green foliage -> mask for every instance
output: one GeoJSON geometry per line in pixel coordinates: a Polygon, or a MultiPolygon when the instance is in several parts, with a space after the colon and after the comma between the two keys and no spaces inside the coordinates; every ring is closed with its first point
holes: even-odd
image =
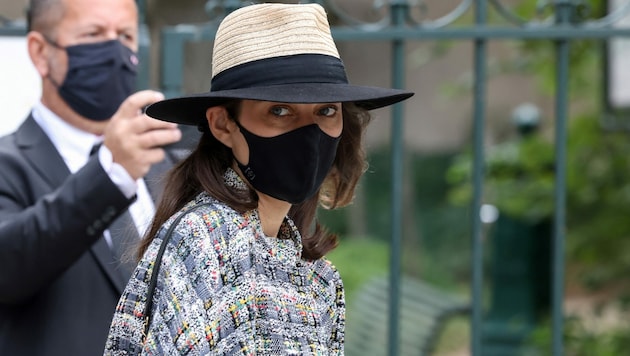
{"type": "MultiPolygon", "coordinates": [[[[626,218],[630,211],[630,180],[628,176],[630,165],[630,138],[624,132],[606,132],[601,129],[597,116],[584,116],[571,119],[568,132],[567,160],[567,256],[570,263],[579,265],[583,270],[581,277],[588,286],[597,287],[613,282],[623,281],[630,271],[630,219],[626,218]]],[[[551,217],[553,213],[554,165],[553,144],[537,136],[531,136],[518,141],[503,144],[492,149],[487,154],[484,188],[484,202],[496,205],[500,212],[531,222],[537,222],[551,217]]],[[[453,185],[448,198],[455,204],[469,204],[472,193],[471,176],[472,158],[470,152],[463,152],[447,172],[447,180],[453,185]]]]}
{"type": "MultiPolygon", "coordinates": [[[[410,152],[405,156],[405,178],[403,218],[403,237],[402,266],[404,273],[452,290],[469,280],[470,258],[469,238],[470,234],[470,216],[468,207],[455,206],[447,201],[446,197],[449,187],[443,178],[453,158],[452,153],[438,153],[429,155],[410,152]],[[461,248],[452,249],[455,245],[461,248]]],[[[364,218],[359,223],[363,224],[368,236],[362,237],[353,236],[354,232],[350,230],[350,216],[349,209],[353,207],[329,211],[320,209],[318,213],[319,220],[327,229],[341,235],[341,245],[333,252],[332,257],[350,241],[365,239],[375,239],[384,246],[388,258],[391,239],[391,152],[388,147],[380,147],[369,152],[369,169],[360,181],[364,218]]],[[[356,263],[365,259],[357,256],[356,263]]]]}
{"type": "MultiPolygon", "coordinates": [[[[536,135],[529,135],[517,141],[509,142],[494,147],[486,153],[485,166],[484,203],[493,204],[499,209],[500,213],[504,213],[522,220],[534,223],[547,219],[552,215],[553,209],[552,193],[554,184],[553,163],[553,146],[547,141],[536,135]]],[[[471,173],[472,169],[472,156],[469,151],[461,154],[447,172],[446,179],[453,187],[449,194],[450,201],[457,205],[464,205],[470,202],[473,190],[471,173]]]]}
{"type": "MultiPolygon", "coordinates": [[[[402,262],[404,273],[449,289],[454,288],[460,283],[469,279],[470,253],[469,245],[470,227],[470,215],[467,207],[456,206],[447,201],[448,184],[444,180],[445,171],[449,168],[454,157],[453,153],[437,153],[429,155],[412,152],[408,152],[404,160],[405,174],[403,192],[403,251],[402,262]],[[455,245],[462,248],[453,249],[455,245]]],[[[391,151],[385,147],[371,151],[369,156],[370,168],[363,178],[363,184],[365,189],[366,221],[367,231],[373,236],[387,242],[391,241],[391,151]]]]}
{"type": "Polygon", "coordinates": [[[389,269],[388,266],[389,248],[387,243],[383,241],[367,238],[347,237],[342,239],[341,244],[326,257],[335,265],[343,279],[347,302],[352,300],[355,294],[364,283],[373,278],[385,275],[389,269]]]}
{"type": "Polygon", "coordinates": [[[568,194],[568,256],[583,268],[582,277],[589,287],[598,287],[613,282],[625,281],[630,270],[630,220],[627,216],[630,211],[630,180],[628,176],[630,165],[630,140],[627,134],[622,132],[606,132],[602,131],[596,118],[586,116],[572,120],[569,141],[569,160],[567,164],[568,194]]]}
{"type": "MultiPolygon", "coordinates": [[[[607,132],[602,129],[601,96],[593,93],[600,93],[603,73],[602,43],[594,40],[577,40],[570,43],[569,90],[573,109],[579,107],[579,115],[572,115],[568,124],[567,173],[567,263],[583,268],[580,275],[588,286],[598,287],[623,281],[630,270],[630,220],[626,216],[630,210],[630,180],[628,176],[630,165],[630,139],[626,132],[607,132]]],[[[554,163],[553,143],[535,135],[487,149],[483,201],[498,206],[500,211],[515,217],[535,222],[553,215],[554,163]]],[[[524,40],[515,43],[515,55],[505,60],[499,67],[506,71],[530,75],[538,82],[541,93],[554,95],[556,90],[556,70],[554,41],[524,40]]],[[[453,188],[448,193],[450,203],[462,205],[469,204],[472,193],[471,177],[472,159],[470,152],[464,152],[457,157],[445,176],[453,188]]],[[[582,21],[589,18],[600,18],[605,12],[605,4],[599,0],[582,1],[573,16],[573,21],[582,21]]],[[[528,19],[540,9],[538,0],[519,1],[515,8],[520,15],[528,19]]]]}
{"type": "MultiPolygon", "coordinates": [[[[627,276],[630,272],[630,220],[627,216],[630,212],[630,139],[627,132],[607,132],[601,127],[602,113],[603,54],[603,42],[596,40],[580,40],[570,42],[569,92],[571,101],[566,165],[567,185],[566,263],[577,270],[576,274],[587,287],[598,288],[614,285],[617,293],[610,299],[628,303],[630,292],[627,276]]],[[[502,212],[532,221],[550,217],[553,213],[553,155],[553,142],[545,141],[540,135],[500,145],[487,150],[483,197],[485,202],[497,205],[502,212]]],[[[511,43],[515,50],[513,56],[503,59],[489,71],[495,75],[509,72],[528,75],[536,81],[540,93],[550,96],[557,94],[555,41],[537,40],[526,40],[511,43]]],[[[573,318],[567,321],[565,331],[566,355],[615,355],[626,354],[630,344],[630,323],[605,331],[596,332],[589,328],[587,319],[573,318]]],[[[453,185],[448,200],[455,204],[469,205],[472,193],[471,173],[472,163],[470,151],[458,156],[447,172],[447,180],[453,185]]],[[[589,18],[601,18],[605,11],[606,2],[595,0],[571,2],[580,5],[571,20],[577,22],[589,18]]],[[[541,347],[526,355],[546,355],[551,349],[551,328],[548,324],[534,334],[533,344],[541,347]]],[[[530,18],[540,2],[533,0],[519,1],[516,10],[526,18],[530,18]]]]}
{"type": "MultiPolygon", "coordinates": [[[[565,319],[565,328],[563,337],[564,351],[566,356],[589,356],[593,355],[602,356],[612,356],[625,355],[630,347],[630,324],[626,323],[604,332],[595,330],[590,324],[581,318],[573,317],[565,319]]],[[[551,325],[547,324],[534,331],[529,342],[532,349],[525,353],[525,356],[551,356],[551,336],[552,330],[551,325]]]]}

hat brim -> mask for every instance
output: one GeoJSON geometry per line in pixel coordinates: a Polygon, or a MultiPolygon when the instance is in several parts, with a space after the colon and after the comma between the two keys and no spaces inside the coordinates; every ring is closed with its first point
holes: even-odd
{"type": "Polygon", "coordinates": [[[281,85],[264,86],[217,91],[213,91],[159,101],[147,107],[146,114],[154,118],[165,121],[188,125],[196,125],[206,120],[206,112],[208,108],[220,105],[232,99],[244,99],[290,103],[314,103],[353,102],[358,106],[368,110],[376,109],[394,104],[413,96],[412,92],[402,90],[376,87],[334,83],[293,83],[281,85]]]}

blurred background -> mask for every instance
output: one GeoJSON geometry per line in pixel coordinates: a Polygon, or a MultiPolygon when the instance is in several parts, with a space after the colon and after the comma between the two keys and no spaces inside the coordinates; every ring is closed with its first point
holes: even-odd
{"type": "MultiPolygon", "coordinates": [[[[391,109],[377,110],[366,141],[370,165],[358,188],[354,205],[339,210],[319,212],[322,223],[341,237],[340,245],[329,257],[341,272],[347,291],[347,355],[387,354],[390,279],[393,255],[400,267],[399,354],[471,355],[471,308],[474,218],[481,221],[483,323],[479,325],[484,355],[549,355],[552,341],[551,304],[553,248],[555,129],[557,81],[553,38],[517,39],[498,37],[486,42],[482,144],[485,170],[481,211],[472,212],[473,187],[472,177],[475,88],[479,85],[475,70],[474,37],[446,36],[409,37],[403,44],[403,86],[417,94],[400,111],[401,136],[393,135],[391,109]],[[401,181],[392,182],[392,147],[403,146],[401,181]],[[392,190],[396,186],[402,193],[400,216],[392,222],[392,190]],[[400,218],[400,254],[392,254],[392,225],[400,218]]],[[[568,64],[568,111],[566,155],[566,213],[564,262],[563,328],[562,335],[566,355],[623,355],[630,347],[630,328],[628,315],[630,258],[630,141],[627,132],[630,80],[628,40],[620,37],[572,40],[568,64]]],[[[139,85],[164,91],[168,96],[209,90],[212,43],[208,36],[227,10],[253,1],[223,0],[148,0],[139,2],[143,23],[144,77],[139,85]],[[186,33],[182,47],[166,47],[168,34],[186,33]]],[[[23,30],[26,0],[0,2],[0,19],[4,26],[0,38],[0,83],[22,83],[21,89],[0,85],[0,104],[5,109],[0,125],[1,135],[16,129],[39,94],[39,84],[25,52],[23,30]]],[[[376,23],[389,18],[395,5],[404,9],[415,25],[444,18],[447,29],[474,25],[474,12],[466,0],[331,0],[318,2],[326,6],[333,28],[359,23],[376,23]]],[[[602,19],[615,10],[629,8],[628,1],[567,1],[512,0],[491,2],[487,21],[496,26],[521,29],[552,24],[559,3],[572,7],[574,24],[602,19]]],[[[392,87],[394,82],[392,44],[388,39],[336,37],[351,83],[392,87]]],[[[608,27],[628,27],[630,17],[626,9],[608,27]]]]}

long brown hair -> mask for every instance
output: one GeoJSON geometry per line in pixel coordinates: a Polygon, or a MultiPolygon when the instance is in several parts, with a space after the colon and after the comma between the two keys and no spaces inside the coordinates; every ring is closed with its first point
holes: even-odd
{"type": "MultiPolygon", "coordinates": [[[[343,103],[343,116],[344,124],[334,163],[319,192],[305,202],[293,205],[288,215],[296,225],[302,237],[303,247],[302,256],[306,259],[318,259],[336,247],[338,242],[337,236],[329,232],[316,221],[317,206],[321,205],[325,208],[330,209],[346,206],[352,201],[356,184],[366,168],[365,152],[361,146],[365,129],[371,118],[369,112],[349,103],[343,103]]],[[[234,164],[231,150],[220,142],[212,135],[205,122],[200,127],[203,133],[196,148],[188,157],[181,161],[169,172],[164,192],[158,206],[150,228],[140,243],[137,256],[141,258],[163,224],[197,195],[203,191],[239,212],[251,210],[257,208],[257,196],[253,190],[243,192],[225,185],[223,176],[226,170],[234,164]]],[[[233,101],[224,105],[232,118],[237,118],[240,101],[233,101]]]]}

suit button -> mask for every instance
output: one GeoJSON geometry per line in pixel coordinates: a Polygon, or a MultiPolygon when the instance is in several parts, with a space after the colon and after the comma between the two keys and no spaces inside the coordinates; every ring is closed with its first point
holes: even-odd
{"type": "Polygon", "coordinates": [[[110,221],[115,214],[116,213],[116,209],[115,208],[110,206],[110,207],[107,208],[103,214],[102,218],[106,221],[110,221]]]}

